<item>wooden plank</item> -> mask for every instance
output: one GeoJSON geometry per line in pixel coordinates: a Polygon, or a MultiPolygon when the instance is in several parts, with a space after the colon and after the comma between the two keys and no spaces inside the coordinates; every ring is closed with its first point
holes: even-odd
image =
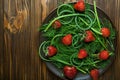
{"type": "Polygon", "coordinates": [[[5,4],[4,12],[5,10],[5,14],[4,18],[5,17],[8,19],[4,19],[4,22],[8,22],[8,25],[3,26],[5,27],[4,40],[5,38],[5,51],[4,55],[8,57],[4,57],[4,59],[6,62],[7,63],[3,65],[7,67],[4,67],[4,71],[7,78],[8,76],[7,80],[9,79],[12,80],[22,80],[26,79],[28,69],[29,71],[30,69],[31,68],[27,66],[30,66],[30,61],[29,63],[30,58],[29,53],[30,55],[30,30],[29,26],[30,26],[27,21],[27,18],[28,14],[27,16],[28,11],[26,9],[26,5],[25,1],[21,0],[17,1],[19,0],[4,0],[4,6],[5,4]],[[13,5],[15,6],[12,6],[13,5]],[[25,24],[26,23],[28,24],[25,24]],[[26,60],[27,59],[29,60],[26,60]]]}
{"type": "MultiPolygon", "coordinates": [[[[10,79],[11,76],[10,68],[12,68],[10,67],[11,61],[10,61],[11,49],[10,48],[11,47],[10,41],[11,42],[11,39],[9,35],[7,35],[8,33],[6,33],[4,32],[4,55],[3,55],[4,63],[3,66],[5,66],[5,67],[3,67],[3,71],[4,71],[4,78],[5,80],[10,79]]],[[[4,25],[8,25],[8,20],[7,20],[7,16],[5,15],[5,17],[4,17],[4,25]]],[[[5,5],[9,3],[6,3],[4,2],[4,5],[5,5]]],[[[4,6],[3,10],[4,10],[4,8],[7,8],[4,6]]],[[[4,28],[6,28],[4,27],[4,28]]],[[[8,2],[8,1],[7,1],[8,2]]],[[[7,6],[8,7],[8,6],[7,6]]],[[[7,12],[6,12],[7,13],[7,12]]],[[[5,13],[4,13],[5,14],[5,13]]],[[[6,31],[6,30],[5,30],[6,31]]]]}
{"type": "Polygon", "coordinates": [[[4,1],[0,0],[0,20],[1,18],[0,23],[0,80],[3,80],[4,78],[3,65],[4,61],[3,61],[4,47],[4,38],[3,33],[4,35],[4,29],[3,24],[4,26],[3,18],[4,20],[3,13],[3,5],[4,7],[3,2],[4,1]]]}
{"type": "Polygon", "coordinates": [[[120,75],[119,77],[120,71],[119,73],[120,69],[120,48],[119,50],[120,46],[120,1],[118,0],[114,1],[116,2],[112,1],[111,4],[112,6],[113,2],[115,4],[114,7],[111,6],[112,9],[108,9],[110,10],[110,15],[111,19],[113,22],[113,23],[115,26],[118,33],[117,34],[117,40],[116,53],[116,57],[115,61],[113,65],[113,71],[111,73],[115,72],[113,77],[111,78],[116,80],[119,79],[120,79],[120,75]]]}

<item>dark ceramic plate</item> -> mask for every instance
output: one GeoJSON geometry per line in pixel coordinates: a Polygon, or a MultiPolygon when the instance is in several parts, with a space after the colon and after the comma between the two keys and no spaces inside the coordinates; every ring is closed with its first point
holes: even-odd
{"type": "MultiPolygon", "coordinates": [[[[49,62],[45,62],[50,71],[54,73],[56,75],[62,79],[67,80],[62,74],[62,70],[60,69],[59,69],[51,63],[49,62]]],[[[84,74],[78,73],[77,76],[72,80],[90,80],[91,78],[89,74],[84,74]]],[[[43,23],[43,24],[47,23],[56,16],[57,10],[57,8],[53,10],[46,18],[43,23]]],[[[97,8],[98,14],[100,19],[102,19],[106,18],[108,20],[112,23],[111,20],[110,19],[101,9],[97,8]]],[[[98,70],[100,71],[100,75],[101,75],[109,68],[113,61],[115,56],[111,56],[113,57],[110,57],[111,62],[106,66],[106,68],[98,70]]],[[[40,42],[42,42],[46,39],[41,36],[40,39],[41,39],[40,42]]],[[[91,5],[91,9],[93,9],[93,5],[91,5]]],[[[69,4],[73,4],[75,3],[71,3],[69,4]]],[[[112,24],[113,28],[114,28],[113,24],[112,24]]],[[[115,47],[115,42],[114,45],[115,47]]],[[[42,33],[41,32],[41,34],[42,34],[42,33]]],[[[43,54],[42,53],[42,55],[43,55],[43,54]]]]}

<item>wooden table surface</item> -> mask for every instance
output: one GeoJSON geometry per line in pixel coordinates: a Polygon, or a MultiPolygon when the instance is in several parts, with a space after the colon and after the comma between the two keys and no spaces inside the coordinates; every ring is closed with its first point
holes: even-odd
{"type": "MultiPolygon", "coordinates": [[[[40,34],[38,30],[38,29],[47,15],[56,7],[60,4],[63,3],[71,2],[72,1],[77,1],[75,0],[0,0],[0,80],[60,80],[60,79],[49,71],[44,63],[40,58],[38,55],[38,48],[40,44],[40,34]]],[[[115,26],[117,31],[118,31],[117,39],[116,58],[114,62],[110,68],[100,77],[100,80],[119,80],[120,78],[120,34],[120,0],[97,0],[97,6],[103,10],[110,18],[115,26]]],[[[87,0],[91,3],[92,3],[92,0],[87,0]]]]}

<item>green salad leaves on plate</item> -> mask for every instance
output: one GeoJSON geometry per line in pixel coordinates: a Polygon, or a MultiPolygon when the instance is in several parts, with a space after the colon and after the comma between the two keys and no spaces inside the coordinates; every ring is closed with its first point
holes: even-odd
{"type": "Polygon", "coordinates": [[[98,16],[97,7],[96,9],[96,4],[95,0],[94,1],[94,5],[93,9],[91,9],[90,4],[86,3],[82,0],[79,1],[73,4],[69,3],[70,4],[61,4],[57,9],[57,16],[56,16],[49,21],[50,22],[43,24],[40,28],[41,33],[42,31],[42,36],[45,37],[45,41],[43,41],[40,45],[39,50],[39,54],[42,60],[53,63],[56,67],[62,69],[63,71],[64,76],[68,78],[69,79],[73,79],[76,75],[79,72],[85,74],[90,74],[90,76],[94,79],[92,80],[97,80],[99,75],[99,69],[105,68],[110,62],[110,57],[114,55],[115,48],[114,47],[115,34],[115,30],[112,25],[110,21],[106,19],[107,18],[102,19],[98,16]]]}

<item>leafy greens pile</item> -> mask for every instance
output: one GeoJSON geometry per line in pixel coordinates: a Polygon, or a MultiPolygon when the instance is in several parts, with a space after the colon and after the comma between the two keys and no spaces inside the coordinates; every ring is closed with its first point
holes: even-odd
{"type": "Polygon", "coordinates": [[[47,23],[42,25],[40,28],[43,38],[44,36],[46,40],[42,42],[39,48],[39,54],[42,59],[46,61],[52,62],[53,64],[59,68],[63,68],[65,65],[74,66],[78,69],[77,70],[83,73],[89,73],[91,69],[95,68],[102,69],[100,68],[104,68],[110,63],[110,59],[104,60],[99,59],[98,55],[100,51],[105,50],[109,51],[109,55],[111,56],[114,55],[114,44],[113,44],[115,37],[115,31],[110,21],[105,18],[103,19],[99,18],[97,12],[96,4],[94,2],[94,9],[92,10],[90,4],[86,3],[86,8],[84,12],[79,12],[74,9],[73,4],[64,4],[60,5],[57,9],[57,15],[55,18],[51,19],[51,21],[47,23]],[[72,36],[72,44],[67,46],[62,43],[61,40],[63,37],[64,36],[68,34],[71,34],[72,36]],[[95,38],[95,40],[91,42],[85,42],[84,39],[86,35],[86,30],[91,30],[95,38]],[[83,59],[79,59],[78,57],[78,53],[81,48],[87,49],[85,50],[88,52],[88,56],[87,57],[83,59]],[[51,45],[57,48],[57,54],[51,57],[47,56],[48,53],[49,55],[48,46],[50,46],[51,45]],[[100,30],[102,27],[106,27],[110,29],[110,36],[106,38],[107,37],[103,37],[100,31],[100,30]],[[57,29],[56,30],[53,26],[52,28],[53,24],[56,20],[59,20],[61,23],[61,27],[57,29]]]}

